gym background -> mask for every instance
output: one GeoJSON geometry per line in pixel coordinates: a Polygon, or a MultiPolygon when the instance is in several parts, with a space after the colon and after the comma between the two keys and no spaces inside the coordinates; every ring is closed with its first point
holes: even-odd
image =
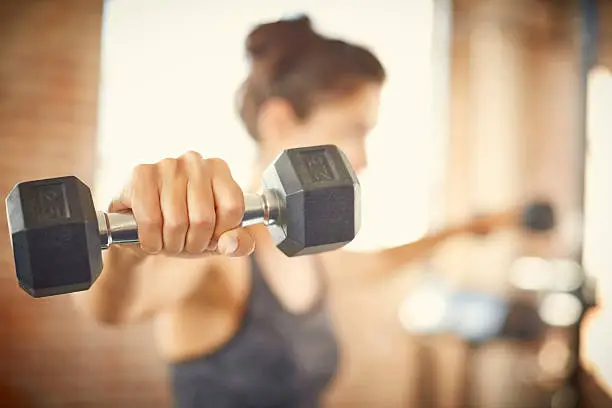
{"type": "MultiPolygon", "coordinates": [[[[75,174],[94,187],[97,203],[104,205],[134,164],[193,149],[228,160],[240,182],[245,180],[254,151],[234,115],[233,94],[246,70],[241,43],[252,24],[298,12],[307,12],[321,32],[337,34],[372,47],[390,71],[379,126],[369,141],[371,169],[364,177],[364,228],[349,250],[364,251],[404,243],[480,212],[500,210],[539,196],[552,199],[560,221],[554,236],[543,239],[502,231],[484,239],[458,238],[441,248],[431,260],[408,266],[393,278],[367,286],[332,287],[332,306],[344,332],[354,336],[348,356],[367,376],[345,380],[331,398],[331,407],[572,407],[592,394],[572,368],[577,357],[604,390],[612,387],[612,352],[607,351],[608,299],[612,297],[612,263],[604,245],[612,239],[605,174],[612,173],[612,141],[606,133],[612,124],[607,110],[612,102],[612,2],[591,0],[449,0],[377,1],[286,0],[213,2],[154,0],[0,0],[0,195],[4,196],[20,180],[75,174]],[[454,333],[438,333],[441,288],[444,284],[492,295],[493,301],[476,296],[454,333]],[[495,300],[509,302],[509,293],[529,300],[535,315],[518,311],[502,329],[491,323],[503,314],[495,300]],[[357,307],[364,310],[357,321],[349,311],[357,307]],[[147,150],[135,149],[145,139],[147,150]]],[[[17,287],[5,217],[0,217],[0,395],[4,407],[169,407],[170,401],[166,373],[152,345],[150,324],[118,330],[99,327],[78,316],[67,297],[32,299],[17,287]]]]}

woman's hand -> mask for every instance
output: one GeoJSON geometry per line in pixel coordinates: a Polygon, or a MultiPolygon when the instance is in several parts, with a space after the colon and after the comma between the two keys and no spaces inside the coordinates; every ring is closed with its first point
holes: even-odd
{"type": "Polygon", "coordinates": [[[127,185],[118,198],[112,202],[109,208],[110,212],[132,211],[137,223],[140,247],[143,251],[153,254],[162,253],[175,256],[200,256],[204,254],[221,254],[229,256],[246,256],[254,250],[254,240],[247,230],[240,227],[244,211],[244,198],[242,190],[232,177],[229,167],[222,159],[203,159],[198,153],[189,152],[177,158],[167,158],[153,164],[143,164],[136,166],[127,185]]]}
{"type": "Polygon", "coordinates": [[[483,214],[473,216],[469,223],[467,225],[467,232],[474,235],[479,236],[486,236],[492,233],[496,226],[496,225],[492,216],[483,214]]]}

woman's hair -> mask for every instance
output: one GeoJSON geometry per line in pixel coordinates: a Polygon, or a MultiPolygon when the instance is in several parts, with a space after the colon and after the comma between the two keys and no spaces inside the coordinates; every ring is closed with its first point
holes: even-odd
{"type": "Polygon", "coordinates": [[[286,100],[292,107],[297,118],[306,119],[315,106],[323,100],[345,97],[355,92],[364,84],[369,82],[380,83],[384,82],[386,76],[384,68],[375,55],[364,47],[320,35],[313,30],[310,18],[304,15],[298,18],[262,24],[255,27],[247,37],[245,46],[251,65],[250,73],[238,92],[238,108],[240,116],[249,134],[257,141],[259,135],[257,129],[258,117],[261,107],[268,99],[277,97],[286,100]]]}

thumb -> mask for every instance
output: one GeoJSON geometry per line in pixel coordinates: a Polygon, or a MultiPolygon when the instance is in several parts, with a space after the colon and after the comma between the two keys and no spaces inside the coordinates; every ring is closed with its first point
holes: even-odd
{"type": "Polygon", "coordinates": [[[219,237],[217,248],[218,252],[223,255],[233,257],[241,257],[250,255],[253,251],[255,246],[255,242],[253,237],[246,228],[239,228],[237,229],[231,230],[224,233],[219,237]]]}

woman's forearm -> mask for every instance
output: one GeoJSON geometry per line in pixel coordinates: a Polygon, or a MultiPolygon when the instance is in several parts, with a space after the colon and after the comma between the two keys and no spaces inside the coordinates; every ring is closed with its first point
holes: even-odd
{"type": "Polygon", "coordinates": [[[382,250],[378,254],[384,261],[387,268],[400,267],[405,264],[421,260],[430,257],[434,251],[438,249],[440,245],[457,236],[471,232],[467,226],[458,226],[445,229],[441,231],[427,235],[419,240],[406,244],[395,247],[382,250]]]}
{"type": "Polygon", "coordinates": [[[72,294],[77,307],[86,314],[97,321],[108,324],[116,324],[123,320],[122,317],[126,312],[133,297],[134,289],[137,284],[136,269],[144,262],[146,255],[140,251],[126,246],[111,246],[108,250],[104,251],[103,256],[104,267],[102,272],[89,290],[72,294]]]}
{"type": "MultiPolygon", "coordinates": [[[[428,258],[446,242],[461,235],[485,236],[493,232],[515,227],[522,227],[524,207],[519,206],[505,211],[490,213],[471,218],[467,222],[446,228],[440,231],[431,233],[416,241],[406,244],[370,253],[347,253],[337,258],[341,260],[344,257],[350,257],[354,264],[367,271],[366,275],[371,276],[372,271],[382,272],[384,274],[394,271],[412,263],[421,261],[428,258]]],[[[329,258],[334,259],[333,254],[329,258]]]]}
{"type": "Polygon", "coordinates": [[[470,232],[468,228],[463,226],[448,228],[438,232],[430,234],[416,241],[407,244],[372,252],[363,252],[335,251],[325,255],[326,267],[335,270],[345,270],[347,265],[351,265],[350,279],[354,280],[358,275],[361,279],[370,280],[385,277],[405,266],[427,258],[442,244],[453,237],[470,232]]]}
{"type": "Polygon", "coordinates": [[[409,263],[422,260],[431,256],[440,246],[448,241],[461,235],[473,235],[482,236],[487,235],[495,231],[515,226],[520,224],[521,207],[505,211],[492,213],[473,218],[462,224],[446,228],[438,232],[431,233],[416,241],[403,245],[383,250],[379,254],[385,264],[385,268],[397,268],[409,263]]]}

